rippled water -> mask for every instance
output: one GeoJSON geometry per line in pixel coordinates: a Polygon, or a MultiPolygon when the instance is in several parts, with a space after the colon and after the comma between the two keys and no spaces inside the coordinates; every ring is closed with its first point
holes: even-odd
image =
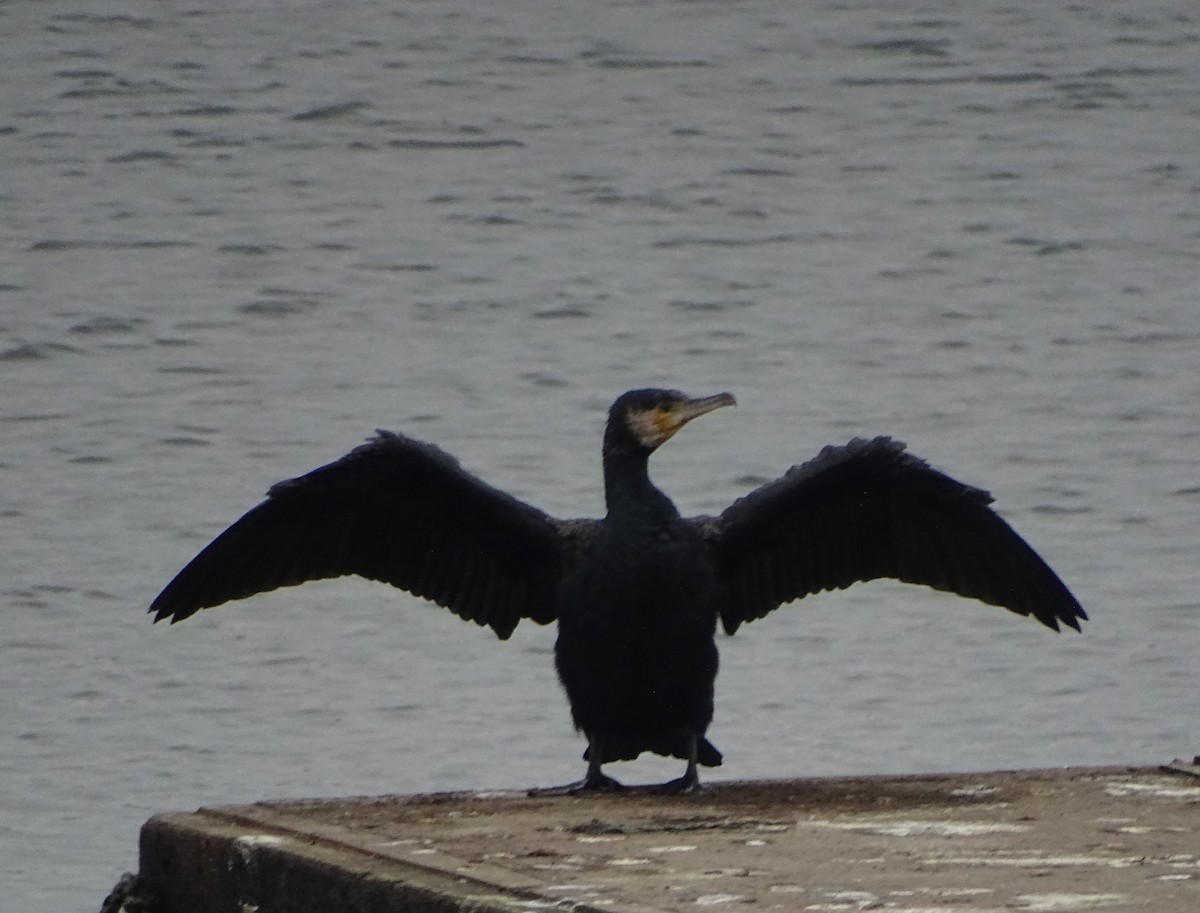
{"type": "MultiPolygon", "coordinates": [[[[820,448],[858,434],[891,433],[953,475],[994,490],[1001,510],[1062,574],[1094,617],[1083,635],[1054,636],[1023,618],[925,591],[880,583],[807,600],[725,640],[713,740],[727,755],[717,778],[1157,761],[1199,752],[1195,691],[1200,605],[1196,595],[1200,198],[1200,26],[1194,4],[891,3],[599,2],[225,4],[220,7],[81,1],[0,6],[0,62],[8,77],[0,107],[0,601],[0,879],[13,910],[92,911],[123,869],[135,868],[137,827],[153,812],[262,798],[546,784],[577,777],[581,749],[551,670],[552,631],[523,626],[509,644],[400,593],[354,580],[320,584],[205,613],[177,627],[151,626],[143,609],[179,566],[274,482],[336,457],[380,425],[439,442],[486,479],[563,516],[600,511],[598,444],[605,407],[619,391],[647,383],[736,393],[741,406],[699,422],[655,457],[654,476],[687,512],[710,512],[820,448]]],[[[621,774],[636,782],[676,770],[645,760],[621,774]]]]}

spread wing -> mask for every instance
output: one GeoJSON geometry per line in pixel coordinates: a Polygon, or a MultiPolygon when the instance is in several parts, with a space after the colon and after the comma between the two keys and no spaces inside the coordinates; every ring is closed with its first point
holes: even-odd
{"type": "Polygon", "coordinates": [[[960,483],[904,451],[904,444],[882,437],[824,449],[816,458],[735,502],[717,518],[696,518],[712,549],[721,593],[720,613],[726,632],[733,633],[741,623],[761,618],[782,604],[819,591],[846,587],[856,582],[888,577],[952,592],[1034,617],[1057,631],[1060,622],[1077,630],[1086,613],[1056,574],[990,506],[989,493],[960,483]]]}
{"type": "Polygon", "coordinates": [[[492,627],[500,638],[508,638],[522,617],[544,624],[554,620],[553,590],[561,567],[569,526],[475,478],[440,448],[381,430],[376,437],[333,463],[272,487],[267,499],[238,520],[195,557],[156,598],[150,608],[158,620],[181,621],[201,609],[284,586],[352,574],[386,582],[447,607],[462,618],[492,627]]]}

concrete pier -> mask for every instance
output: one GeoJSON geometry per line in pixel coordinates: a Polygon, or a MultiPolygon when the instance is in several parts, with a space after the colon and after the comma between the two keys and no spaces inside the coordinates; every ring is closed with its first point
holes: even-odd
{"type": "Polygon", "coordinates": [[[707,908],[801,911],[884,910],[894,913],[959,913],[1102,910],[1195,913],[1200,909],[1200,765],[1180,762],[1159,768],[1078,768],[973,774],[837,778],[714,784],[697,796],[659,797],[637,790],[601,797],[532,798],[507,792],[270,802],[159,815],[146,822],[141,837],[140,883],[157,894],[165,913],[375,913],[418,911],[489,913],[554,909],[594,913],[679,913],[707,908]]]}

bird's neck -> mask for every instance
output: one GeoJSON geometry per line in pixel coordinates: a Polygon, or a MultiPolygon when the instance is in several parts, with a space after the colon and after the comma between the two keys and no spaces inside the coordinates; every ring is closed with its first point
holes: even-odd
{"type": "Polygon", "coordinates": [[[651,522],[678,518],[679,514],[670,499],[653,485],[648,474],[648,452],[619,450],[611,451],[606,448],[603,457],[606,507],[610,518],[616,516],[640,518],[651,522]]]}

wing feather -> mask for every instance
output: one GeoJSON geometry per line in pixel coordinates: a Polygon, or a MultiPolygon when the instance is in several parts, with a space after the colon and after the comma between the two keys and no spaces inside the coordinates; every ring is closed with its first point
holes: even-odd
{"type": "Polygon", "coordinates": [[[844,588],[856,582],[886,577],[949,591],[1036,618],[1056,630],[1061,622],[1077,630],[1086,613],[1055,573],[989,505],[992,497],[985,491],[958,482],[904,451],[904,444],[882,437],[824,449],[816,458],[742,498],[718,516],[695,519],[711,546],[721,592],[721,614],[724,628],[732,634],[741,623],[763,617],[780,605],[819,591],[844,588]]]}
{"type": "Polygon", "coordinates": [[[470,475],[440,448],[384,431],[340,459],[300,477],[272,486],[267,499],[244,515],[198,554],[155,599],[149,611],[178,622],[199,610],[277,588],[351,574],[388,583],[442,605],[467,620],[492,627],[500,637],[507,638],[522,617],[544,624],[554,620],[553,592],[571,527],[470,475]]]}

